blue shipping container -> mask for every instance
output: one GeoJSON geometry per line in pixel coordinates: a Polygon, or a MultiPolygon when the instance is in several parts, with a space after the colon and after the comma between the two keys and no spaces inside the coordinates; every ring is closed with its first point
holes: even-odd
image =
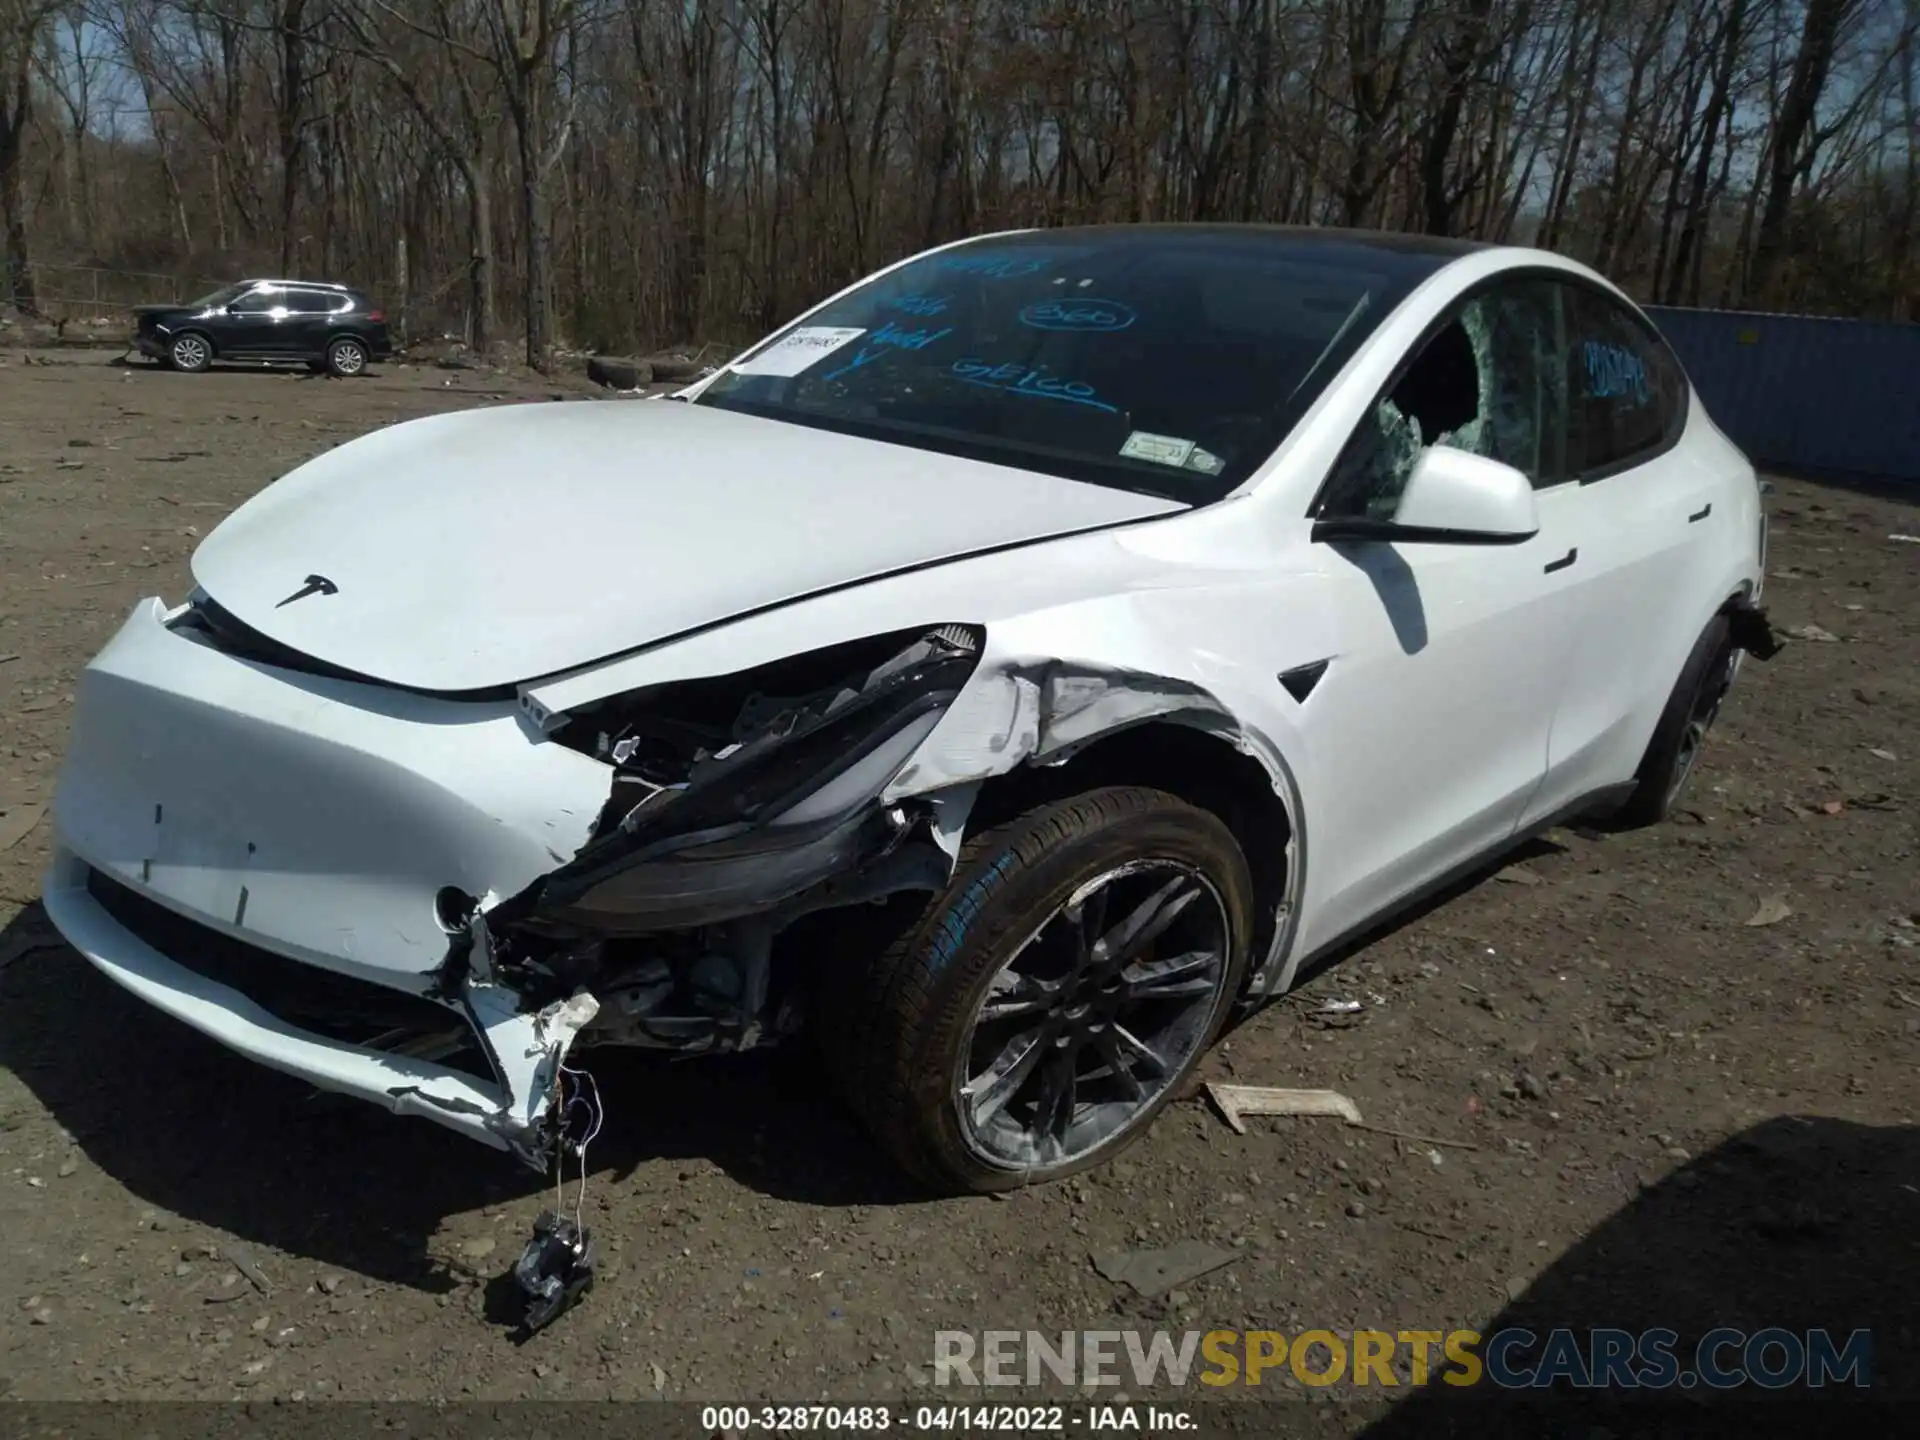
{"type": "Polygon", "coordinates": [[[1832,472],[1920,483],[1920,325],[1744,312],[1648,307],[1648,313],[1676,351],[1713,420],[1759,465],[1811,472],[1832,472]]]}

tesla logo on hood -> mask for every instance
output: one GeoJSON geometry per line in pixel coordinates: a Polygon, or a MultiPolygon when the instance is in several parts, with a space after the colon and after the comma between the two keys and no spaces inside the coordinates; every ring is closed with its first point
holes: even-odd
{"type": "Polygon", "coordinates": [[[338,586],[328,578],[317,574],[309,574],[303,586],[276,604],[275,608],[280,608],[312,595],[317,594],[329,596],[338,593],[338,586]]]}

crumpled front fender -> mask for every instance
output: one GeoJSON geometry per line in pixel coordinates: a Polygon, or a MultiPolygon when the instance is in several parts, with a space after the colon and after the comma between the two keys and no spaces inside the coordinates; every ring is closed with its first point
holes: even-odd
{"type": "MultiPolygon", "coordinates": [[[[1151,623],[1138,624],[1124,644],[1107,628],[1098,660],[1086,652],[1084,616],[1044,615],[989,630],[982,659],[968,685],[880,797],[883,803],[959,792],[970,798],[981,783],[1027,765],[1062,765],[1083,747],[1136,726],[1158,722],[1189,726],[1212,735],[1259,763],[1289,817],[1287,868],[1269,952],[1257,958],[1250,986],[1255,994],[1269,994],[1291,982],[1291,941],[1304,871],[1305,841],[1297,782],[1280,749],[1260,727],[1246,720],[1230,698],[1252,679],[1240,666],[1199,664],[1160,643],[1151,623]]],[[[1270,708],[1271,702],[1256,694],[1244,709],[1270,708]]]]}

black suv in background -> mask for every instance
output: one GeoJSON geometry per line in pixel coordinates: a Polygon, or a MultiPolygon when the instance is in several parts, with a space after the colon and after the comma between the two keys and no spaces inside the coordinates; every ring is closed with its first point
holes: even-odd
{"type": "Polygon", "coordinates": [[[370,363],[390,358],[393,349],[385,316],[361,293],[340,285],[288,280],[245,280],[186,304],[137,306],[137,350],[183,371],[203,371],[215,360],[298,362],[342,376],[360,375],[370,363]]]}

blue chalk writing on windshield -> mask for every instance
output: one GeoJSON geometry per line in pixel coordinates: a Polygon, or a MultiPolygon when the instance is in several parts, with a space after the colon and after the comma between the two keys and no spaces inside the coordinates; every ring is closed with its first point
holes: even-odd
{"type": "Polygon", "coordinates": [[[1019,321],[1031,329],[1100,333],[1123,330],[1134,324],[1138,317],[1130,307],[1120,302],[1092,297],[1074,297],[1049,300],[1028,305],[1019,312],[1019,321]]]}
{"type": "Polygon", "coordinates": [[[935,263],[936,268],[944,271],[978,275],[984,278],[1014,278],[1036,274],[1045,267],[1041,259],[1026,259],[1003,255],[962,255],[940,257],[935,263]]]}
{"type": "Polygon", "coordinates": [[[871,345],[863,347],[851,357],[848,363],[820,376],[822,381],[831,381],[858,369],[882,357],[885,352],[884,347],[877,347],[871,345]]]}
{"type": "Polygon", "coordinates": [[[869,336],[868,344],[914,350],[924,349],[952,332],[952,326],[935,330],[924,328],[906,331],[891,321],[869,336]]]}
{"type": "Polygon", "coordinates": [[[1637,403],[1644,403],[1648,398],[1648,383],[1644,362],[1631,351],[1623,347],[1588,340],[1583,345],[1583,355],[1591,396],[1602,399],[1628,397],[1637,403]]]}
{"type": "Polygon", "coordinates": [[[1016,363],[995,365],[978,359],[966,359],[953,363],[952,373],[964,383],[1011,394],[1073,403],[1109,413],[1118,413],[1118,407],[1100,400],[1094,387],[1083,382],[1066,380],[1048,374],[1044,367],[1030,367],[1016,363]]]}
{"type": "Polygon", "coordinates": [[[891,302],[891,307],[917,317],[930,317],[939,315],[947,309],[948,301],[946,297],[922,293],[901,296],[891,302]]]}
{"type": "Polygon", "coordinates": [[[824,374],[820,379],[830,381],[860,368],[880,358],[889,349],[921,350],[953,332],[951,326],[935,330],[924,328],[906,331],[891,321],[871,334],[858,352],[844,365],[824,374]]]}

